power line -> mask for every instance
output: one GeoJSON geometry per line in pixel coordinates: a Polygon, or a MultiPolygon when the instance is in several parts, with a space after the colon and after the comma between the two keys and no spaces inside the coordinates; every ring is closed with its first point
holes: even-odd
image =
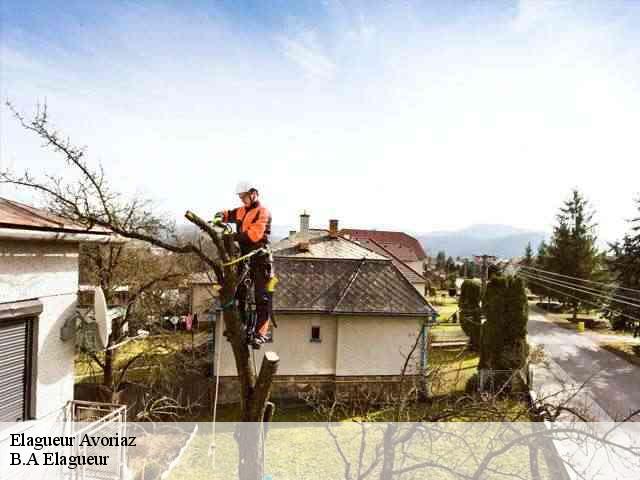
{"type": "MultiPolygon", "coordinates": [[[[535,279],[539,281],[546,282],[565,288],[583,293],[597,297],[603,298],[607,300],[611,300],[611,295],[604,295],[596,293],[569,285],[559,281],[551,280],[544,277],[540,277],[527,273],[520,274],[526,278],[531,278],[535,279]]],[[[636,304],[624,301],[625,300],[613,300],[617,303],[624,304],[640,309],[640,304],[636,304]]]]}
{"type": "Polygon", "coordinates": [[[640,301],[640,298],[636,297],[630,297],[618,294],[612,293],[608,293],[602,290],[599,290],[594,287],[590,287],[572,282],[565,281],[554,278],[549,277],[546,275],[535,273],[528,272],[525,268],[525,274],[538,276],[538,277],[547,279],[550,281],[554,281],[565,286],[581,288],[587,290],[593,291],[595,294],[600,293],[598,294],[605,293],[607,298],[615,300],[618,299],[622,299],[634,301],[640,301]]]}
{"type": "Polygon", "coordinates": [[[599,282],[566,275],[544,270],[534,267],[524,266],[520,266],[520,268],[539,271],[546,274],[563,277],[588,283],[602,285],[608,288],[618,289],[623,290],[629,291],[640,294],[640,290],[630,288],[626,287],[622,287],[615,284],[609,283],[599,282]]]}
{"type": "MultiPolygon", "coordinates": [[[[537,283],[536,281],[528,280],[550,290],[565,296],[568,296],[594,306],[601,309],[601,306],[599,305],[571,295],[565,292],[561,292],[541,283],[537,283]]],[[[617,310],[609,309],[612,311],[618,314],[618,315],[632,319],[632,320],[640,322],[640,319],[637,318],[624,313],[617,310]]]]}

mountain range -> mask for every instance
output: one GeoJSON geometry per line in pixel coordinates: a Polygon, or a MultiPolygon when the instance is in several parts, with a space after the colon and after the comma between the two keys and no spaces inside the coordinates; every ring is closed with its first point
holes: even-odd
{"type": "Polygon", "coordinates": [[[475,224],[462,229],[451,231],[439,231],[414,234],[428,254],[434,256],[441,250],[445,251],[447,256],[458,257],[465,257],[482,254],[494,255],[501,258],[509,258],[523,255],[526,245],[530,241],[535,252],[539,244],[549,236],[545,232],[526,230],[507,225],[491,224],[475,224]]]}

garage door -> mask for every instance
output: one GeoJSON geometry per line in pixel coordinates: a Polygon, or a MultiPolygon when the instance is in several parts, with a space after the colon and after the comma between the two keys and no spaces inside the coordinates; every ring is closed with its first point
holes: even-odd
{"type": "Polygon", "coordinates": [[[29,328],[30,318],[19,319],[0,322],[0,422],[12,422],[26,419],[29,393],[28,384],[30,380],[30,335],[29,328]]]}

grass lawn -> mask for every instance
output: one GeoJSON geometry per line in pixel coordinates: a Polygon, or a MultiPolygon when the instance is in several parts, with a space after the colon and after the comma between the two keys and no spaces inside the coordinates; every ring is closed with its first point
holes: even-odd
{"type": "MultiPolygon", "coordinates": [[[[149,365],[153,365],[155,360],[177,352],[191,349],[192,339],[190,332],[179,331],[150,336],[144,339],[136,340],[123,345],[117,349],[116,364],[116,371],[136,355],[146,352],[145,358],[137,361],[129,370],[130,378],[143,377],[149,365]]],[[[98,364],[86,354],[77,354],[75,361],[75,381],[100,381],[102,377],[102,371],[98,364]]],[[[194,342],[196,346],[207,340],[207,332],[199,332],[194,335],[194,342]]],[[[103,359],[103,354],[99,354],[99,358],[103,359]]]]}
{"type": "MultiPolygon", "coordinates": [[[[587,329],[595,330],[603,333],[612,334],[620,333],[623,334],[629,334],[625,332],[617,332],[611,329],[609,321],[605,318],[601,317],[600,311],[596,310],[582,311],[579,312],[575,321],[573,318],[573,312],[565,312],[559,313],[551,312],[536,306],[546,317],[561,327],[573,330],[577,328],[576,323],[583,320],[587,329]]],[[[535,302],[530,305],[535,306],[535,302]]]]}
{"type": "Polygon", "coordinates": [[[438,321],[442,322],[448,320],[454,312],[455,313],[458,309],[458,301],[456,297],[450,297],[447,291],[438,291],[437,295],[435,296],[428,297],[428,301],[433,305],[438,312],[439,316],[438,321]]]}
{"type": "Polygon", "coordinates": [[[431,384],[431,390],[433,395],[447,395],[461,393],[465,391],[467,381],[476,373],[479,360],[478,354],[466,348],[454,347],[449,348],[431,348],[429,352],[429,365],[431,369],[435,371],[431,384]]]}
{"type": "Polygon", "coordinates": [[[631,363],[640,366],[640,345],[636,345],[630,344],[626,342],[617,342],[615,343],[607,343],[602,345],[603,348],[617,355],[631,363]]]}
{"type": "MultiPolygon", "coordinates": [[[[265,462],[265,473],[276,479],[345,479],[345,462],[351,463],[352,470],[365,469],[375,461],[377,449],[383,447],[383,435],[389,424],[342,422],[338,424],[317,423],[272,425],[266,435],[265,462]]],[[[499,424],[455,422],[451,423],[426,425],[400,446],[395,447],[398,467],[414,465],[427,460],[450,468],[462,475],[472,475],[485,454],[495,451],[509,441],[540,428],[540,423],[499,424]]],[[[187,478],[195,480],[237,478],[237,446],[233,437],[233,424],[218,424],[215,439],[215,458],[207,454],[214,438],[206,428],[201,429],[170,476],[170,480],[187,478]]],[[[529,447],[518,445],[494,459],[482,478],[552,478],[541,450],[534,455],[539,467],[540,477],[533,476],[529,447]]],[[[419,470],[401,478],[450,479],[459,478],[437,467],[419,470]]],[[[412,428],[410,423],[396,424],[400,432],[405,432],[412,428]]],[[[369,478],[381,478],[378,464],[369,478]]]]}

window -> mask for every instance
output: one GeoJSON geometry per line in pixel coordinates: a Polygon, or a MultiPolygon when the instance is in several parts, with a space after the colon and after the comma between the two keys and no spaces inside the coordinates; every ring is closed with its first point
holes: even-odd
{"type": "Polygon", "coordinates": [[[320,327],[321,326],[312,326],[311,331],[311,336],[310,341],[313,342],[321,342],[320,327]]]}
{"type": "Polygon", "coordinates": [[[5,304],[0,304],[0,383],[3,387],[0,391],[0,422],[11,422],[27,420],[35,417],[35,400],[37,340],[37,316],[42,310],[42,304],[38,301],[28,301],[5,304]]]}

